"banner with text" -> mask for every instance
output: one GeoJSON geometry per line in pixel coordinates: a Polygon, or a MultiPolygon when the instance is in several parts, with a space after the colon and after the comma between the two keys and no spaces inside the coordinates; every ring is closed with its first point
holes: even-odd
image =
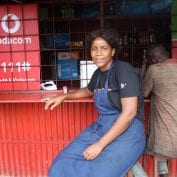
{"type": "Polygon", "coordinates": [[[40,54],[39,41],[38,20],[37,5],[29,4],[31,5],[10,5],[0,6],[0,91],[3,90],[40,90],[40,54]]]}

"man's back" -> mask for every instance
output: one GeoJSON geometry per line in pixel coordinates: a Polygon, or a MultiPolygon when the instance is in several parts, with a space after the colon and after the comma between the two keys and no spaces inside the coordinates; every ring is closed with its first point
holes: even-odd
{"type": "Polygon", "coordinates": [[[160,64],[152,65],[152,70],[154,81],[154,85],[152,91],[155,95],[161,97],[161,98],[171,102],[176,101],[177,101],[176,97],[174,96],[177,96],[177,60],[175,59],[169,59],[171,60],[166,60],[166,61],[160,64]]]}
{"type": "Polygon", "coordinates": [[[150,135],[148,141],[148,151],[154,154],[159,154],[170,157],[177,157],[177,100],[177,60],[171,59],[164,62],[149,66],[148,71],[147,71],[143,86],[143,92],[145,97],[151,93],[151,118],[150,135]]]}

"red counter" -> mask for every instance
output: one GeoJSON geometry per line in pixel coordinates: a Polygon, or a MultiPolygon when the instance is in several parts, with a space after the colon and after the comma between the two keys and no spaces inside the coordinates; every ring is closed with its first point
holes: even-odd
{"type": "MultiPolygon", "coordinates": [[[[91,99],[68,100],[64,102],[52,111],[48,110],[44,111],[44,99],[62,93],[60,92],[40,91],[38,92],[0,93],[0,176],[15,177],[42,177],[47,176],[47,172],[50,165],[56,154],[78,134],[81,130],[94,121],[97,116],[97,113],[93,104],[93,100],[91,99]]],[[[144,167],[149,177],[153,177],[153,160],[151,156],[145,155],[140,160],[144,167]]],[[[171,177],[177,177],[177,166],[175,160],[170,168],[171,177]]],[[[149,109],[149,102],[147,99],[145,102],[146,130],[147,128],[148,115],[149,109]]]]}

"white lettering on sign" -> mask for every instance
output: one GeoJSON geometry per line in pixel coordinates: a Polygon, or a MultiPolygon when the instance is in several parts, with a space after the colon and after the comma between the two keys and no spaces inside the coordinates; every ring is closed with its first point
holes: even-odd
{"type": "Polygon", "coordinates": [[[1,63],[2,68],[4,73],[6,73],[8,68],[9,70],[10,68],[10,72],[14,72],[15,68],[18,72],[25,71],[23,72],[28,72],[31,68],[31,64],[27,61],[23,62],[22,63],[20,62],[15,62],[17,63],[12,62],[8,63],[5,62],[1,63]]]}
{"type": "Polygon", "coordinates": [[[0,44],[4,44],[2,45],[9,44],[31,44],[32,42],[32,41],[30,37],[23,37],[25,38],[19,37],[3,37],[5,38],[0,38],[0,44]]]}
{"type": "Polygon", "coordinates": [[[13,14],[7,14],[3,16],[2,19],[1,25],[3,30],[7,33],[13,33],[17,32],[20,26],[20,22],[17,16],[13,14]],[[8,26],[10,21],[12,21],[16,24],[11,28],[8,26]]]}
{"type": "Polygon", "coordinates": [[[0,83],[13,82],[34,82],[37,80],[34,78],[25,78],[19,77],[21,78],[4,78],[0,79],[0,83]]]}

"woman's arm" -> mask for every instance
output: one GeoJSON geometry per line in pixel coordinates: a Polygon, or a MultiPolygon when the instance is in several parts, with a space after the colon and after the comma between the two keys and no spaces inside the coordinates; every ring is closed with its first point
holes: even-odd
{"type": "Polygon", "coordinates": [[[122,98],[121,101],[122,107],[122,111],[118,118],[113,125],[109,131],[100,139],[98,143],[104,148],[106,146],[110,143],[116,138],[124,132],[129,126],[134,117],[136,116],[137,112],[138,98],[136,97],[130,97],[128,98],[122,98]]]}
{"type": "Polygon", "coordinates": [[[122,111],[118,118],[113,125],[108,131],[108,132],[104,134],[102,138],[100,138],[100,140],[94,144],[90,145],[83,153],[84,158],[85,158],[88,160],[92,160],[98,156],[105,147],[109,144],[115,139],[123,133],[129,126],[134,117],[136,116],[137,112],[138,98],[136,97],[130,97],[128,98],[122,98],[121,101],[122,107],[122,111]]]}
{"type": "Polygon", "coordinates": [[[90,97],[92,96],[92,92],[86,87],[85,87],[83,88],[82,88],[78,90],[70,92],[66,94],[62,94],[62,95],[51,98],[45,103],[45,110],[47,110],[50,106],[50,110],[52,110],[61,103],[65,100],[68,99],[77,99],[81,98],[90,97]]]}

